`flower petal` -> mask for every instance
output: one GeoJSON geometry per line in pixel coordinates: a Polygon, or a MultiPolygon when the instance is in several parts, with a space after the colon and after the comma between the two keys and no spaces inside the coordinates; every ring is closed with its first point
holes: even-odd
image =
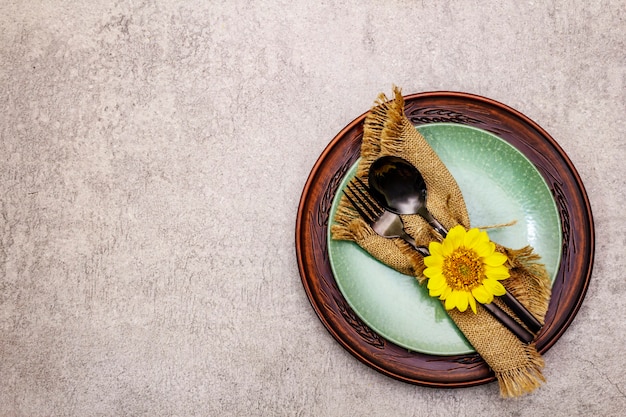
{"type": "Polygon", "coordinates": [[[456,307],[459,311],[463,311],[467,310],[467,297],[464,291],[451,290],[453,291],[447,299],[446,297],[446,310],[451,310],[456,307]]]}
{"type": "Polygon", "coordinates": [[[470,248],[474,246],[479,240],[480,234],[480,230],[477,228],[471,228],[466,234],[464,238],[464,242],[463,244],[466,248],[470,248]]]}
{"type": "Polygon", "coordinates": [[[423,275],[429,278],[433,278],[439,275],[443,276],[442,275],[442,269],[439,267],[428,267],[423,271],[423,275]]]}
{"type": "Polygon", "coordinates": [[[501,280],[506,279],[510,277],[509,271],[507,267],[503,265],[492,267],[494,266],[485,265],[484,268],[485,277],[497,280],[501,280]]]}
{"type": "Polygon", "coordinates": [[[486,231],[480,231],[476,244],[490,242],[490,239],[486,231]]]}
{"type": "Polygon", "coordinates": [[[503,285],[498,281],[494,279],[488,278],[483,280],[483,284],[486,289],[492,294],[498,296],[505,295],[506,291],[503,285]]]}
{"type": "Polygon", "coordinates": [[[449,286],[445,286],[443,291],[441,295],[439,296],[440,300],[444,300],[448,298],[452,292],[452,290],[449,286]]]}
{"type": "Polygon", "coordinates": [[[447,283],[443,275],[437,275],[428,280],[427,287],[429,289],[439,289],[439,288],[443,289],[443,288],[447,283]]]}
{"type": "Polygon", "coordinates": [[[454,249],[459,248],[464,242],[466,231],[464,227],[460,225],[456,225],[448,233],[445,239],[451,241],[454,249]]]}
{"type": "Polygon", "coordinates": [[[469,294],[468,292],[467,297],[469,301],[469,304],[471,308],[475,315],[477,312],[476,305],[476,301],[474,297],[470,292],[469,294]]]}
{"type": "Polygon", "coordinates": [[[453,253],[455,248],[454,247],[452,242],[453,241],[446,238],[442,243],[442,250],[443,256],[444,258],[449,256],[453,253]]]}
{"type": "Polygon", "coordinates": [[[490,303],[493,299],[493,295],[483,286],[485,285],[480,285],[476,287],[470,291],[477,301],[483,304],[485,304],[490,303]]]}
{"type": "Polygon", "coordinates": [[[424,264],[428,267],[437,267],[441,268],[444,260],[443,258],[444,257],[431,255],[424,258],[424,264]]]}
{"type": "Polygon", "coordinates": [[[463,243],[465,234],[465,230],[462,226],[458,225],[451,229],[442,244],[443,248],[443,256],[446,257],[450,255],[463,243]]]}
{"type": "Polygon", "coordinates": [[[430,242],[429,247],[429,251],[432,257],[433,256],[442,257],[443,259],[443,247],[441,243],[433,241],[434,242],[430,242]]]}
{"type": "Polygon", "coordinates": [[[445,289],[447,287],[440,287],[442,288],[437,288],[433,289],[429,288],[429,296],[434,297],[440,297],[445,289]]]}
{"type": "Polygon", "coordinates": [[[491,242],[487,241],[485,242],[481,242],[475,245],[473,248],[479,257],[487,258],[493,254],[495,250],[495,246],[496,245],[491,242]]]}
{"type": "Polygon", "coordinates": [[[459,311],[463,312],[467,310],[468,304],[468,292],[464,291],[456,291],[456,305],[459,310],[459,311]]]}
{"type": "Polygon", "coordinates": [[[446,310],[451,310],[456,306],[452,300],[452,297],[448,297],[447,296],[446,301],[444,304],[444,308],[445,306],[446,310]]]}
{"type": "Polygon", "coordinates": [[[494,252],[493,254],[484,258],[483,261],[486,265],[493,266],[499,266],[504,264],[507,260],[507,256],[499,252],[494,252]]]}

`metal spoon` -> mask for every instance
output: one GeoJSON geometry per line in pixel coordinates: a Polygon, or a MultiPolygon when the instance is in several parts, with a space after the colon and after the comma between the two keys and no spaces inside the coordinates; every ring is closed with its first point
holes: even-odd
{"type": "MultiPolygon", "coordinates": [[[[368,180],[372,196],[388,210],[398,214],[418,214],[426,220],[444,239],[447,235],[447,231],[432,215],[426,208],[427,189],[426,184],[419,170],[406,160],[395,156],[382,156],[371,164],[368,176],[368,180]]],[[[501,298],[510,309],[521,319],[531,332],[536,333],[542,328],[542,324],[510,293],[506,292],[501,298]]]]}
{"type": "Polygon", "coordinates": [[[373,161],[369,171],[368,180],[372,195],[376,199],[390,211],[399,214],[418,214],[422,217],[443,237],[447,236],[447,231],[432,215],[426,207],[427,191],[426,184],[421,174],[414,166],[404,159],[393,156],[385,156],[373,161]]]}

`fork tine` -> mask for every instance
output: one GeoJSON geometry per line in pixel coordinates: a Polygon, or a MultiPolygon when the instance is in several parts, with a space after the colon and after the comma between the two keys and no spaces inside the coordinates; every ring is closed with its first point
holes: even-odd
{"type": "Polygon", "coordinates": [[[369,192],[369,188],[368,187],[359,177],[355,176],[353,179],[354,182],[358,183],[359,186],[363,189],[369,192]]]}
{"type": "Polygon", "coordinates": [[[348,184],[347,188],[349,193],[344,190],[343,192],[346,197],[359,214],[368,224],[372,224],[375,220],[371,215],[362,208],[362,205],[357,203],[353,198],[358,198],[355,193],[350,184],[348,184]],[[353,197],[350,196],[351,193],[353,197]]]}
{"type": "Polygon", "coordinates": [[[352,181],[348,183],[347,188],[350,192],[349,194],[344,191],[344,193],[353,206],[366,221],[371,224],[377,220],[382,214],[384,210],[370,197],[366,191],[367,189],[366,185],[357,177],[355,177],[357,184],[352,181]]]}
{"type": "Polygon", "coordinates": [[[356,181],[360,187],[357,187],[359,193],[369,207],[373,209],[377,217],[381,216],[385,210],[377,201],[373,198],[369,188],[359,177],[355,177],[356,181]]]}

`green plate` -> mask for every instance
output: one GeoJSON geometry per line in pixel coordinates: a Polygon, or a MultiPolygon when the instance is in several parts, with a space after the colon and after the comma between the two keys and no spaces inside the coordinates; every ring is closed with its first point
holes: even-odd
{"type": "MultiPolygon", "coordinates": [[[[562,243],[560,221],[556,205],[548,186],[532,163],[514,147],[491,133],[471,127],[457,124],[436,123],[417,127],[455,178],[463,193],[472,226],[483,226],[518,221],[515,225],[487,232],[492,240],[511,248],[520,248],[530,244],[541,257],[553,282],[559,267],[562,243]]],[[[419,285],[415,278],[401,274],[377,261],[353,242],[331,240],[329,233],[328,240],[330,264],[339,289],[356,314],[373,330],[386,339],[409,350],[434,355],[471,354],[474,350],[448,316],[438,300],[428,296],[426,288],[419,285]]],[[[356,163],[348,172],[339,187],[341,191],[355,174],[356,163]]],[[[342,193],[338,192],[334,198],[330,216],[334,217],[342,193]]]]}

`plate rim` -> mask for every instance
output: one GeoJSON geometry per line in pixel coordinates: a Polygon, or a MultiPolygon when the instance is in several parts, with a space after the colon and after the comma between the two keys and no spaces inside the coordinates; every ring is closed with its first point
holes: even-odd
{"type": "MultiPolygon", "coordinates": [[[[315,163],[304,186],[298,209],[296,223],[296,253],[301,280],[310,303],[322,323],[340,345],[363,363],[390,377],[414,384],[437,387],[465,387],[495,381],[494,374],[478,354],[439,356],[410,352],[380,337],[360,321],[350,308],[338,289],[332,273],[328,276],[328,252],[325,238],[329,222],[328,213],[336,188],[346,171],[358,157],[362,135],[362,123],[369,110],[357,117],[340,131],[325,148],[315,163]]],[[[553,293],[544,328],[538,336],[536,344],[539,352],[544,353],[553,346],[571,324],[585,297],[592,273],[595,248],[595,235],[592,211],[584,185],[572,162],[557,142],[540,126],[522,113],[500,102],[474,94],[450,91],[434,91],[404,95],[406,115],[415,126],[437,122],[458,123],[480,128],[494,134],[512,145],[533,163],[549,186],[559,210],[563,240],[561,263],[553,287],[553,293]]]]}

